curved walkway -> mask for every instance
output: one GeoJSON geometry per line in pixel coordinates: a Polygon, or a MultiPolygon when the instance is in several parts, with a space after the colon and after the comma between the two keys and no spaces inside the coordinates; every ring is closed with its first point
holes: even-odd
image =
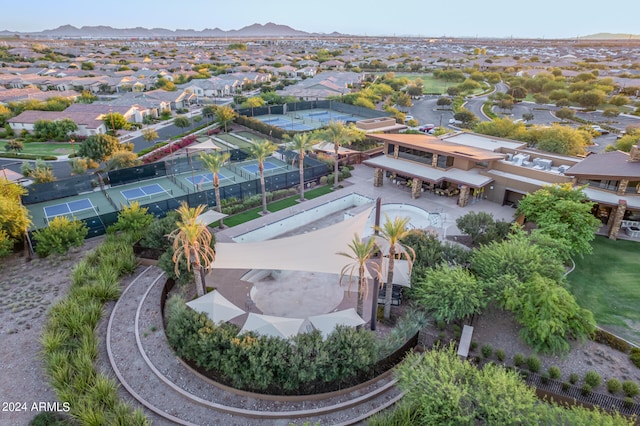
{"type": "Polygon", "coordinates": [[[148,410],[167,420],[167,424],[198,425],[278,425],[301,424],[305,422],[339,425],[355,424],[396,402],[402,395],[391,376],[382,377],[346,395],[331,395],[324,399],[293,402],[275,399],[262,399],[252,395],[242,395],[225,390],[195,373],[176,358],[169,346],[164,333],[160,303],[164,282],[164,274],[159,268],[152,266],[145,269],[125,290],[112,311],[107,330],[107,350],[110,362],[122,386],[148,410]]]}

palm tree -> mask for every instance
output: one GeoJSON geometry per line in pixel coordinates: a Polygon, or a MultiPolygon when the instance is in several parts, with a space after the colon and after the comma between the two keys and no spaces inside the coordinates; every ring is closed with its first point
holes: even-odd
{"type": "Polygon", "coordinates": [[[415,255],[413,248],[404,245],[400,242],[407,237],[412,232],[408,227],[410,217],[395,217],[392,222],[385,213],[385,222],[378,230],[382,239],[384,239],[389,248],[387,253],[388,257],[388,266],[387,279],[385,285],[385,293],[384,318],[389,320],[390,316],[392,297],[392,288],[394,267],[395,259],[404,257],[408,261],[409,272],[411,270],[415,255]]]}
{"type": "Polygon", "coordinates": [[[277,150],[277,145],[267,140],[263,141],[263,142],[252,144],[248,149],[250,156],[257,159],[259,168],[261,188],[262,192],[262,208],[263,206],[262,214],[268,214],[267,207],[265,186],[264,173],[264,161],[277,150]]]}
{"type": "Polygon", "coordinates": [[[300,202],[305,201],[304,194],[304,159],[306,152],[311,150],[316,141],[314,135],[310,133],[298,133],[294,135],[292,141],[291,146],[294,150],[298,152],[298,162],[300,177],[300,202]]]}
{"type": "Polygon", "coordinates": [[[205,280],[205,269],[209,268],[215,259],[215,251],[211,246],[212,236],[206,225],[196,219],[204,210],[206,205],[200,205],[192,209],[183,201],[177,211],[179,219],[176,223],[177,228],[168,235],[169,239],[173,241],[174,254],[172,259],[175,264],[175,272],[179,277],[179,262],[184,257],[189,272],[192,264],[196,270],[195,277],[196,292],[198,296],[202,296],[206,293],[205,280]]]}
{"type": "Polygon", "coordinates": [[[319,133],[329,142],[333,144],[335,161],[334,168],[334,189],[337,189],[338,185],[339,169],[338,154],[340,146],[362,139],[365,135],[353,126],[346,126],[341,122],[335,121],[331,121],[324,130],[319,133]]]}
{"type": "MultiPolygon", "coordinates": [[[[204,154],[200,157],[205,166],[213,175],[213,184],[215,192],[216,204],[217,211],[222,214],[219,180],[219,174],[222,167],[230,159],[230,153],[215,152],[215,153],[204,154]]],[[[223,228],[224,226],[222,217],[219,221],[219,227],[223,228]]]]}
{"type": "MultiPolygon", "coordinates": [[[[366,283],[365,268],[369,265],[380,278],[381,272],[380,265],[375,262],[369,262],[375,251],[375,238],[370,238],[365,241],[361,240],[360,236],[355,234],[351,244],[349,244],[350,252],[339,252],[336,254],[349,258],[353,262],[344,266],[341,271],[340,284],[342,286],[342,281],[346,274],[349,276],[349,290],[354,273],[357,269],[358,277],[358,297],[356,310],[359,316],[363,317],[363,302],[366,297],[368,289],[366,283]]],[[[377,297],[377,294],[373,294],[372,297],[377,297]]],[[[372,315],[376,314],[374,311],[372,315]]]]}

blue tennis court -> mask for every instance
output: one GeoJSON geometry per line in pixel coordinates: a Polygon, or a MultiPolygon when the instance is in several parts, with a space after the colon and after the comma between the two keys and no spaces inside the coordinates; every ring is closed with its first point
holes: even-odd
{"type": "Polygon", "coordinates": [[[44,208],[45,215],[47,219],[59,216],[67,215],[87,210],[91,210],[95,208],[89,199],[80,199],[82,200],[77,200],[45,207],[44,208]]]}
{"type": "MultiPolygon", "coordinates": [[[[247,164],[249,165],[245,165],[241,166],[243,169],[249,172],[254,174],[258,174],[259,172],[259,165],[257,164],[247,164]]],[[[282,167],[275,164],[271,162],[267,161],[263,163],[264,169],[266,171],[276,169],[282,167]]]]}
{"type": "Polygon", "coordinates": [[[150,185],[142,186],[141,187],[123,190],[121,192],[122,196],[128,201],[129,201],[161,194],[168,193],[161,185],[157,184],[150,185]]]}
{"type": "MultiPolygon", "coordinates": [[[[192,177],[186,177],[187,181],[194,185],[201,185],[207,183],[212,183],[214,179],[213,178],[213,173],[204,173],[206,174],[202,174],[196,175],[192,177]]],[[[219,180],[222,180],[229,179],[220,173],[216,174],[218,175],[219,180]]]]}

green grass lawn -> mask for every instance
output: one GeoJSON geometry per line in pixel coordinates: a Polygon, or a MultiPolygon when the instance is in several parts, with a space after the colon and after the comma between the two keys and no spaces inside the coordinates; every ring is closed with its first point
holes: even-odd
{"type": "Polygon", "coordinates": [[[404,77],[412,81],[418,78],[421,78],[423,82],[423,93],[446,93],[446,89],[458,83],[447,82],[443,80],[435,79],[431,73],[395,73],[396,77],[404,77]]]}
{"type": "MultiPolygon", "coordinates": [[[[57,156],[71,154],[73,153],[73,148],[71,144],[63,142],[57,143],[34,142],[23,143],[24,149],[19,153],[24,154],[38,155],[45,156],[57,156]]],[[[4,149],[4,142],[0,142],[0,149],[4,149]]]]}
{"type": "MultiPolygon", "coordinates": [[[[259,207],[234,215],[224,219],[224,225],[227,227],[232,227],[259,218],[263,207],[259,207]]],[[[299,195],[295,195],[268,204],[267,208],[269,212],[274,212],[288,208],[298,204],[299,195]]],[[[329,193],[333,191],[331,185],[325,185],[305,192],[305,199],[309,200],[329,193]]],[[[217,221],[208,226],[215,227],[219,226],[217,221]]]]}
{"type": "Polygon", "coordinates": [[[599,236],[592,242],[593,254],[580,259],[576,259],[576,269],[568,275],[569,287],[580,305],[592,311],[598,324],[628,340],[640,345],[640,262],[639,264],[640,243],[631,241],[619,240],[615,241],[599,236]]]}

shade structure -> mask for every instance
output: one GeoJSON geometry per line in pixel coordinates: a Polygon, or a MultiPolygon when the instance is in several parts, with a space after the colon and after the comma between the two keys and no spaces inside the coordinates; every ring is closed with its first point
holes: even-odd
{"type": "Polygon", "coordinates": [[[220,150],[221,148],[215,144],[216,143],[210,138],[205,141],[201,143],[190,146],[186,149],[189,151],[213,150],[220,150]]]}
{"type": "Polygon", "coordinates": [[[210,224],[224,218],[228,216],[227,214],[217,212],[217,211],[210,209],[197,217],[196,220],[199,223],[206,225],[210,224]]]}
{"type": "Polygon", "coordinates": [[[337,325],[341,325],[353,327],[364,324],[365,322],[357,313],[355,309],[351,308],[350,309],[314,316],[308,318],[312,325],[321,332],[324,338],[333,332],[337,325]]]}
{"type": "MultiPolygon", "coordinates": [[[[410,280],[411,274],[409,270],[409,266],[406,260],[399,259],[395,259],[393,273],[393,280],[392,284],[406,287],[410,287],[410,280]]],[[[382,260],[382,280],[386,285],[388,274],[388,270],[389,258],[385,256],[382,260]]]]}
{"type": "Polygon", "coordinates": [[[188,306],[196,311],[204,313],[215,323],[225,322],[230,320],[245,313],[245,311],[235,305],[219,293],[219,292],[215,290],[207,294],[187,303],[188,306]]]}
{"type": "MultiPolygon", "coordinates": [[[[301,271],[340,274],[343,267],[351,261],[336,253],[341,252],[350,252],[349,245],[353,239],[355,234],[361,235],[373,206],[351,218],[325,228],[303,234],[276,239],[255,242],[237,243],[216,243],[216,261],[211,265],[211,269],[253,269],[301,271]]],[[[367,271],[367,278],[371,277],[367,271]]]]}
{"type": "Polygon", "coordinates": [[[240,333],[251,331],[261,335],[278,337],[287,339],[298,334],[302,325],[305,320],[298,318],[290,318],[273,316],[250,313],[240,333]]]}

